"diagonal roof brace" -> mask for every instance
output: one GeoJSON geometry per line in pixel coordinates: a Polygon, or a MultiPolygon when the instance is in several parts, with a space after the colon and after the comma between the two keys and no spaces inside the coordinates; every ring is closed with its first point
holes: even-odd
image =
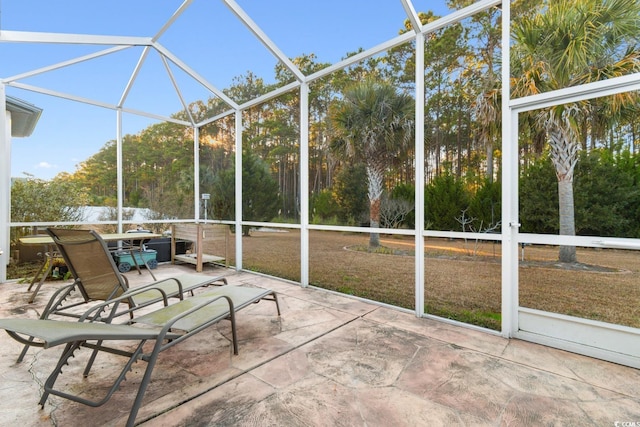
{"type": "Polygon", "coordinates": [[[422,33],[427,34],[463,20],[487,9],[494,6],[499,6],[502,4],[502,0],[481,0],[468,6],[458,10],[441,18],[426,24],[422,28],[422,33]]]}
{"type": "Polygon", "coordinates": [[[172,117],[149,113],[142,111],[129,108],[120,107],[116,105],[108,103],[81,97],[31,85],[16,82],[12,82],[7,85],[29,91],[43,94],[59,98],[113,110],[121,110],[122,112],[134,114],[140,116],[146,117],[161,121],[165,121],[180,124],[186,126],[192,126],[192,123],[182,120],[176,119],[172,117]]]}
{"type": "Polygon", "coordinates": [[[422,25],[421,21],[413,6],[412,2],[408,0],[401,0],[402,5],[411,23],[413,29],[415,33],[419,33],[421,31],[422,25]]]}
{"type": "Polygon", "coordinates": [[[148,37],[117,36],[105,35],[75,34],[15,31],[2,30],[0,33],[0,41],[5,42],[12,42],[66,44],[81,44],[129,46],[143,46],[152,44],[152,39],[148,37]]]}
{"type": "Polygon", "coordinates": [[[157,42],[153,44],[155,48],[163,57],[165,57],[211,92],[221,99],[235,110],[239,105],[229,97],[222,91],[210,83],[203,77],[159,43],[157,42]]]}
{"type": "Polygon", "coordinates": [[[244,24],[265,46],[276,58],[282,62],[289,71],[291,71],[299,82],[304,82],[306,78],[305,76],[293,63],[268,37],[248,15],[234,0],[222,0],[230,9],[244,24]]]}
{"type": "Polygon", "coordinates": [[[117,47],[110,48],[87,55],[48,66],[20,74],[9,77],[5,79],[0,79],[2,82],[7,83],[20,80],[69,66],[113,53],[126,49],[128,49],[132,46],[115,46],[117,47]]]}
{"type": "Polygon", "coordinates": [[[177,95],[179,98],[184,110],[188,116],[192,124],[195,126],[195,122],[190,110],[184,98],[177,82],[175,78],[167,61],[166,57],[162,56],[161,55],[161,59],[164,65],[170,79],[173,85],[177,95]]]}
{"type": "Polygon", "coordinates": [[[171,17],[165,24],[156,34],[152,39],[152,42],[156,42],[171,26],[182,14],[190,5],[194,0],[185,0],[181,5],[171,17]]]}
{"type": "Polygon", "coordinates": [[[118,103],[118,107],[122,107],[124,104],[135,81],[138,75],[140,70],[146,59],[150,50],[149,46],[144,48],[132,73],[129,80],[126,85],[124,90],[118,103]]]}

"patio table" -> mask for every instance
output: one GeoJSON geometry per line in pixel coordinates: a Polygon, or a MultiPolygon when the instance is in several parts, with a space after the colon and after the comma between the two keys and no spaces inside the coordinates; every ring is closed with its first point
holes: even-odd
{"type": "MultiPolygon", "coordinates": [[[[30,291],[35,283],[38,282],[36,287],[28,301],[29,303],[33,303],[42,285],[53,269],[53,258],[60,257],[53,240],[49,235],[39,235],[37,236],[26,236],[19,239],[20,243],[27,246],[43,246],[44,250],[44,255],[43,262],[39,269],[33,277],[27,290],[30,291]]],[[[114,233],[100,234],[100,237],[105,241],[145,240],[149,239],[162,237],[162,234],[150,233],[146,232],[136,236],[137,233],[128,232],[130,233],[114,233]]],[[[133,262],[140,275],[141,271],[137,262],[133,262]]],[[[135,247],[131,246],[129,249],[133,258],[135,259],[133,251],[135,247]]],[[[138,249],[142,252],[144,246],[140,245],[138,249]]],[[[150,274],[155,278],[152,272],[149,270],[150,274]]]]}

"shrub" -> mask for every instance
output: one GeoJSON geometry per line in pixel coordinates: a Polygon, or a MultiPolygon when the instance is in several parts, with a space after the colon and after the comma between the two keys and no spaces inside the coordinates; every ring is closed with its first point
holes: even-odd
{"type": "Polygon", "coordinates": [[[425,222],[431,224],[433,229],[440,230],[460,230],[460,225],[456,219],[460,213],[468,208],[470,198],[461,180],[457,180],[453,175],[446,173],[436,177],[425,187],[425,222]]]}
{"type": "Polygon", "coordinates": [[[330,189],[323,189],[311,197],[311,215],[313,223],[325,223],[326,221],[337,217],[339,213],[339,206],[335,199],[330,189]]]}

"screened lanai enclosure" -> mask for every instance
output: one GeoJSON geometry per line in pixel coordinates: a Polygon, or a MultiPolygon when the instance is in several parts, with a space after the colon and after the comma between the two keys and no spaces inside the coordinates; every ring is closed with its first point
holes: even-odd
{"type": "Polygon", "coordinates": [[[341,2],[330,0],[320,2],[227,0],[52,2],[29,8],[17,0],[4,0],[0,17],[0,103],[7,112],[0,121],[1,175],[0,282],[11,280],[11,266],[20,262],[19,238],[49,226],[73,226],[120,233],[139,226],[162,234],[178,223],[217,223],[230,227],[230,266],[358,297],[502,336],[527,340],[640,368],[640,102],[640,58],[638,42],[640,4],[634,0],[555,2],[543,1],[392,0],[341,2]],[[11,99],[43,109],[31,136],[12,139],[11,99]]]}

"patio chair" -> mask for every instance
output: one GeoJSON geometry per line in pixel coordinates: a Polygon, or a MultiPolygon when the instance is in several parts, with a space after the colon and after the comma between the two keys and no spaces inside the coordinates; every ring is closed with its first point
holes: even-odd
{"type": "Polygon", "coordinates": [[[43,319],[0,319],[0,326],[13,338],[26,345],[48,348],[66,345],[56,365],[44,384],[44,390],[39,403],[43,408],[50,394],[95,407],[102,405],[108,401],[138,359],[148,362],[128,418],[126,426],[133,426],[158,357],[161,352],[183,341],[223,319],[229,319],[231,323],[232,346],[234,354],[238,355],[238,346],[235,313],[249,305],[269,298],[276,303],[278,317],[280,313],[276,292],[266,289],[227,285],[131,319],[127,324],[111,324],[120,303],[143,292],[163,292],[158,288],[149,288],[145,290],[132,290],[130,296],[124,295],[95,306],[86,311],[77,322],[43,319]],[[106,353],[127,357],[128,360],[102,400],[91,400],[76,394],[54,388],[55,382],[76,351],[82,347],[93,349],[82,376],[87,377],[98,353],[106,353]],[[129,347],[118,347],[119,341],[138,341],[134,350],[129,347]],[[110,312],[97,322],[100,313],[110,312]],[[143,347],[149,341],[153,346],[143,347]],[[137,327],[141,323],[145,327],[137,327]]]}
{"type": "MultiPolygon", "coordinates": [[[[98,233],[92,230],[85,230],[54,228],[48,228],[47,233],[51,236],[74,279],[72,284],[62,287],[53,294],[41,314],[40,319],[47,319],[54,314],[76,318],[80,317],[75,307],[94,301],[106,301],[125,295],[128,308],[116,314],[120,315],[128,313],[132,315],[133,308],[147,306],[164,300],[166,306],[166,298],[176,298],[183,299],[184,294],[188,292],[192,294],[194,289],[217,283],[226,284],[226,278],[219,276],[208,276],[200,274],[184,274],[132,288],[138,290],[148,288],[160,289],[162,293],[155,291],[130,293],[128,279],[119,272],[107,246],[98,233]],[[71,294],[77,290],[82,298],[71,300],[71,294]]],[[[22,361],[29,347],[27,344],[17,361],[22,361]]]]}

